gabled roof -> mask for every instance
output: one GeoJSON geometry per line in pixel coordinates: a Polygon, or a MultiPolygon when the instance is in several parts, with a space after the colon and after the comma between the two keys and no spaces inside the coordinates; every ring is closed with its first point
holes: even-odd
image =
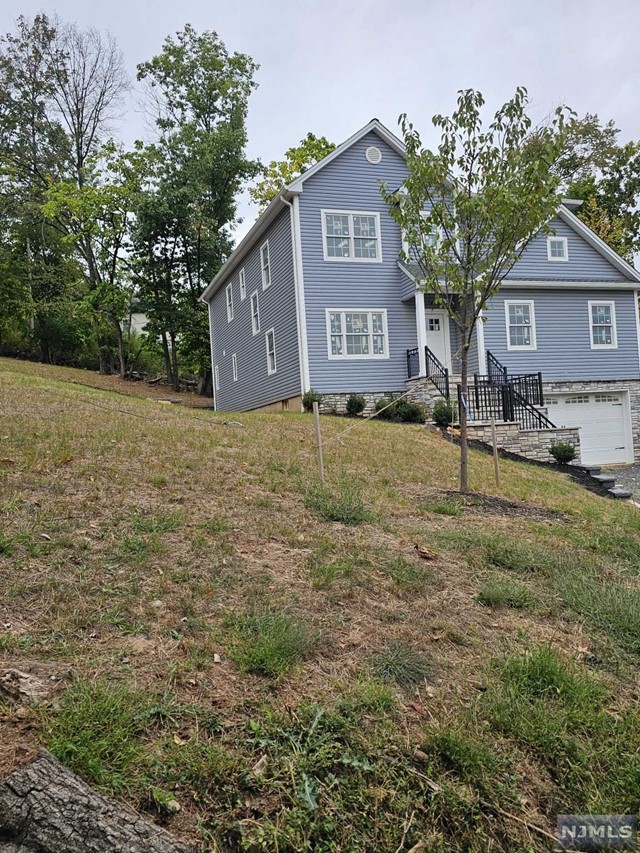
{"type": "MultiPolygon", "coordinates": [[[[582,204],[580,200],[568,199],[563,199],[557,215],[561,219],[599,253],[603,256],[627,278],[635,282],[640,282],[640,272],[625,260],[572,212],[582,204]]],[[[420,269],[418,265],[404,262],[399,262],[400,269],[418,286],[420,278],[420,269]]],[[[621,283],[615,281],[599,283],[609,285],[613,288],[621,283]]],[[[571,286],[571,280],[562,280],[562,286],[571,286]]]]}
{"type": "Polygon", "coordinates": [[[201,295],[200,301],[208,303],[225,278],[235,270],[282,209],[282,203],[303,192],[303,186],[306,181],[369,133],[375,133],[403,158],[407,155],[401,141],[375,117],[367,124],[306,171],[278,193],[238,245],[201,295]]]}

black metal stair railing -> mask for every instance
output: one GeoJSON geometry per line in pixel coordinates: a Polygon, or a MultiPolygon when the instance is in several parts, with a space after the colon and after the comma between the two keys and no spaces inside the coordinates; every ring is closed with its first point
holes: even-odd
{"type": "MultiPolygon", "coordinates": [[[[500,421],[515,422],[523,429],[554,429],[555,426],[546,415],[539,410],[522,395],[515,384],[509,380],[499,382],[491,380],[487,377],[481,377],[476,374],[472,386],[469,386],[466,398],[466,406],[469,419],[477,421],[488,421],[492,419],[500,421]]],[[[461,385],[458,389],[459,404],[463,404],[461,385]]]]}
{"type": "Polygon", "coordinates": [[[486,379],[490,382],[498,384],[508,382],[512,384],[521,397],[534,406],[544,406],[544,398],[541,372],[526,374],[509,374],[507,368],[487,349],[487,374],[486,379]]]}
{"type": "Polygon", "coordinates": [[[446,400],[450,399],[450,392],[449,371],[439,360],[429,348],[425,346],[425,350],[426,370],[427,376],[432,382],[440,393],[446,400]]]}

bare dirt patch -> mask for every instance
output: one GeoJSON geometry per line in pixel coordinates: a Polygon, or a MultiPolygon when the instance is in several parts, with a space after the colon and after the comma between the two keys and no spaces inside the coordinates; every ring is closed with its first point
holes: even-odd
{"type": "Polygon", "coordinates": [[[449,490],[442,493],[457,501],[464,508],[484,514],[511,517],[520,517],[541,520],[568,522],[569,518],[565,513],[515,500],[493,495],[470,492],[465,494],[453,490],[449,490]]]}

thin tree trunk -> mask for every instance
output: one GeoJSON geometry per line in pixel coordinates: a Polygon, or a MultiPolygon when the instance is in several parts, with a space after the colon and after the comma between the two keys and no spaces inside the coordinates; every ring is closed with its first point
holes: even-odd
{"type": "Polygon", "coordinates": [[[165,369],[167,376],[167,381],[173,385],[173,375],[170,356],[168,343],[167,339],[166,332],[163,331],[161,335],[161,341],[165,365],[165,369]]]}
{"type": "Polygon", "coordinates": [[[109,315],[116,332],[119,363],[119,374],[122,379],[125,379],[127,366],[121,325],[117,318],[113,315],[109,315]]]}
{"type": "Polygon", "coordinates": [[[176,341],[175,332],[171,331],[170,333],[171,349],[172,371],[172,386],[174,391],[180,391],[179,376],[177,354],[176,341]]]}
{"type": "Polygon", "coordinates": [[[466,404],[468,404],[468,345],[464,343],[461,350],[461,400],[459,416],[460,426],[460,492],[464,493],[468,492],[468,449],[467,426],[467,413],[466,404]]]}

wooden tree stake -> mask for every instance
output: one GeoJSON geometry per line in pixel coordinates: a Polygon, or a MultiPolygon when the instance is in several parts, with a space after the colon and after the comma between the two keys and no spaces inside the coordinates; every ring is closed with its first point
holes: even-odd
{"type": "Polygon", "coordinates": [[[315,431],[318,469],[320,481],[324,486],[325,480],[324,467],[320,421],[319,410],[319,404],[315,400],[313,403],[313,412],[315,431]]]}

